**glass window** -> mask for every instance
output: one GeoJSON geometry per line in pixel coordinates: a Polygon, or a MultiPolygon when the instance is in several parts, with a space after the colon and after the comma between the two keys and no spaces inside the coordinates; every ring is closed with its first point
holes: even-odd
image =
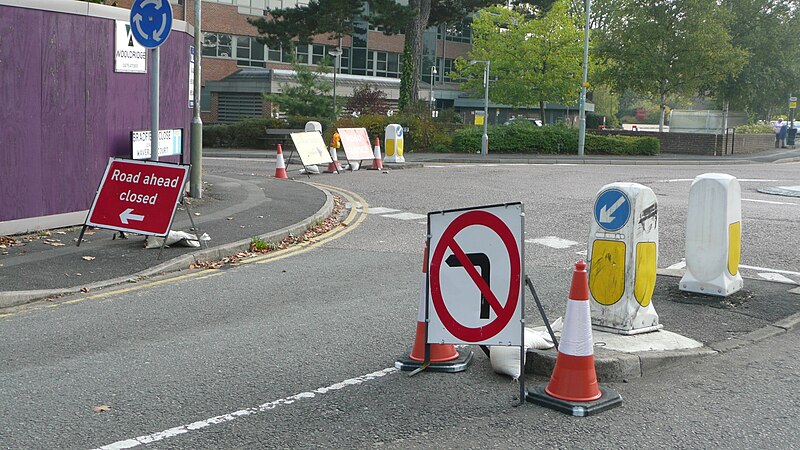
{"type": "Polygon", "coordinates": [[[259,43],[255,38],[251,38],[251,60],[256,61],[263,62],[265,59],[265,48],[264,44],[259,43]]]}
{"type": "Polygon", "coordinates": [[[223,57],[232,57],[232,46],[231,48],[232,40],[231,35],[223,34],[218,34],[218,56],[223,57]]]}
{"type": "Polygon", "coordinates": [[[312,64],[319,64],[325,56],[326,47],[324,45],[314,44],[312,47],[312,64]]]}
{"type": "Polygon", "coordinates": [[[304,64],[309,64],[309,45],[298,45],[296,48],[297,62],[304,64]]]}

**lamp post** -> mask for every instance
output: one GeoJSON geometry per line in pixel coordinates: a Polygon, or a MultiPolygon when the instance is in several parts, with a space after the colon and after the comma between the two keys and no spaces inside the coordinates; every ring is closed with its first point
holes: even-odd
{"type": "Polygon", "coordinates": [[[583,76],[580,98],[579,127],[579,133],[578,156],[583,157],[584,155],[584,150],[586,127],[586,113],[585,108],[587,87],[589,86],[588,79],[588,55],[589,35],[591,0],[586,0],[586,20],[584,34],[583,76]]]}
{"type": "Polygon", "coordinates": [[[487,60],[483,61],[472,61],[471,64],[480,63],[485,63],[484,80],[484,85],[485,89],[484,96],[484,114],[483,131],[481,152],[483,158],[486,158],[488,153],[488,99],[489,83],[490,61],[487,60]]]}
{"type": "Polygon", "coordinates": [[[429,96],[430,107],[431,113],[432,113],[434,109],[434,104],[435,100],[433,96],[433,92],[435,79],[435,75],[437,74],[436,66],[432,64],[431,69],[430,91],[429,96]]]}
{"type": "Polygon", "coordinates": [[[339,58],[342,54],[342,51],[340,47],[336,48],[328,51],[328,54],[334,57],[334,62],[333,85],[333,103],[334,121],[337,117],[336,92],[336,87],[337,85],[336,81],[336,77],[338,70],[338,62],[339,58]]]}

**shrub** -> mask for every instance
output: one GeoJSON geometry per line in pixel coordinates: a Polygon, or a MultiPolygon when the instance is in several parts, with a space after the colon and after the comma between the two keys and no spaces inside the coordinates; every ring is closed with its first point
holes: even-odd
{"type": "Polygon", "coordinates": [[[229,126],[222,124],[216,124],[214,125],[204,125],[202,133],[203,147],[208,148],[230,147],[230,143],[229,126]]]}
{"type": "MultiPolygon", "coordinates": [[[[578,141],[578,129],[561,126],[550,126],[540,127],[521,121],[508,125],[494,125],[488,127],[490,151],[502,153],[534,153],[557,154],[572,154],[577,151],[578,141]]],[[[652,155],[660,152],[660,143],[656,137],[639,137],[595,135],[590,133],[586,135],[585,149],[586,154],[635,155],[652,155]]],[[[455,152],[470,153],[480,152],[481,147],[482,127],[469,127],[456,132],[451,148],[455,152]]]]}
{"type": "Polygon", "coordinates": [[[230,146],[240,148],[264,148],[267,142],[263,139],[266,135],[266,130],[273,128],[283,128],[286,126],[283,120],[265,117],[252,118],[246,119],[239,122],[229,125],[230,142],[230,146]]]}
{"type": "Polygon", "coordinates": [[[748,124],[739,126],[734,129],[737,134],[773,134],[774,130],[772,124],[765,122],[757,122],[759,123],[748,124]]]}

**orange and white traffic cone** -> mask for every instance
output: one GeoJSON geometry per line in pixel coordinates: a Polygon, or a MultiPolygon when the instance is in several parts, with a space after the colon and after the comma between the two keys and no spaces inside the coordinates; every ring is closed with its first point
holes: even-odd
{"type": "Polygon", "coordinates": [[[374,157],[372,167],[367,170],[382,170],[383,168],[381,155],[380,140],[379,138],[376,138],[374,149],[374,157]]]}
{"type": "Polygon", "coordinates": [[[332,161],[329,165],[325,173],[341,173],[341,167],[338,161],[337,149],[335,147],[331,146],[329,149],[332,161]]]}
{"type": "MultiPolygon", "coordinates": [[[[425,310],[427,298],[427,246],[426,244],[423,266],[418,315],[415,340],[411,354],[407,357],[402,357],[396,361],[395,367],[404,371],[411,371],[419,368],[425,364],[426,358],[427,322],[426,324],[425,310]]],[[[427,360],[429,364],[426,370],[436,372],[457,372],[464,371],[470,364],[474,353],[469,350],[460,352],[451,344],[429,344],[427,360]]]]}
{"type": "Polygon", "coordinates": [[[545,387],[542,385],[528,390],[526,397],[528,401],[574,416],[586,416],[618,406],[622,404],[622,398],[616,391],[598,385],[594,363],[591,318],[589,299],[588,276],[585,262],[581,261],[576,263],[568,300],[561,340],[559,344],[556,362],[549,384],[545,387]]]}
{"type": "Polygon", "coordinates": [[[289,179],[286,171],[286,166],[284,161],[282,149],[281,144],[278,144],[277,150],[276,161],[276,169],[274,177],[282,179],[289,179]]]}

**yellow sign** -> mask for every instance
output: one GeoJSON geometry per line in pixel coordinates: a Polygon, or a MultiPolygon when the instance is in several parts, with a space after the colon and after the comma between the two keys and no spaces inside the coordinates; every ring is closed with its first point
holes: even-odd
{"type": "Polygon", "coordinates": [[[476,112],[474,118],[474,124],[477,125],[483,125],[484,123],[484,117],[483,112],[476,112]]]}

